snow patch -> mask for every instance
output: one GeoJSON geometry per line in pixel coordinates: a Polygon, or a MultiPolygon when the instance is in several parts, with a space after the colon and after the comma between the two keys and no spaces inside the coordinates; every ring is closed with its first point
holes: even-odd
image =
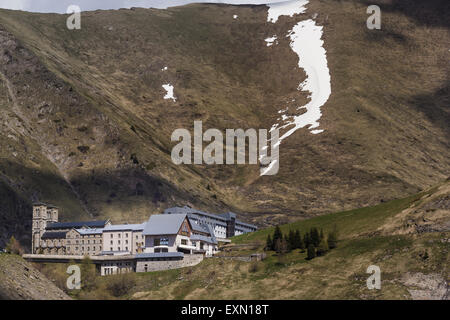
{"type": "Polygon", "coordinates": [[[274,41],[276,45],[277,43],[278,45],[277,37],[275,34],[273,37],[269,37],[264,40],[268,43],[267,44],[268,47],[273,45],[274,41]]]}
{"type": "Polygon", "coordinates": [[[277,23],[279,17],[284,15],[291,17],[295,14],[299,14],[305,12],[306,8],[305,5],[310,2],[307,0],[293,0],[295,1],[290,1],[267,4],[268,8],[268,15],[267,22],[277,23]]]}
{"type": "Polygon", "coordinates": [[[237,19],[238,17],[238,15],[233,15],[233,19],[237,19]]]}
{"type": "Polygon", "coordinates": [[[165,94],[164,99],[173,99],[171,100],[176,101],[176,99],[173,92],[174,91],[174,87],[170,84],[166,84],[161,86],[166,90],[166,96],[165,94]]]}
{"type": "MultiPolygon", "coordinates": [[[[295,108],[301,114],[297,115],[285,115],[288,109],[283,109],[277,112],[282,114],[282,123],[273,125],[270,130],[290,128],[279,139],[278,144],[297,130],[307,126],[312,134],[320,134],[325,130],[319,129],[319,121],[322,115],[321,108],[327,101],[331,93],[331,79],[327,63],[326,51],[323,46],[324,42],[322,39],[323,27],[317,26],[314,20],[310,19],[298,22],[289,32],[286,37],[290,38],[290,47],[299,56],[298,67],[303,69],[308,77],[298,86],[298,90],[310,92],[309,101],[306,105],[295,108]]],[[[310,2],[307,0],[298,0],[268,5],[268,21],[275,23],[280,15],[290,15],[302,13],[306,10],[305,5],[310,2]]]]}
{"type": "Polygon", "coordinates": [[[166,66],[165,67],[161,69],[161,71],[165,71],[169,68],[166,66]]]}

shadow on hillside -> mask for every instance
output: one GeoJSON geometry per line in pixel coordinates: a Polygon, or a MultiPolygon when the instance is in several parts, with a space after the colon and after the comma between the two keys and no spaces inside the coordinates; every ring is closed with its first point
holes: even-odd
{"type": "MultiPolygon", "coordinates": [[[[25,249],[29,250],[31,238],[32,203],[38,201],[52,204],[60,208],[60,220],[75,219],[84,220],[105,218],[103,208],[112,208],[121,212],[132,212],[137,204],[143,209],[147,218],[151,213],[160,212],[168,206],[190,204],[203,205],[197,200],[187,193],[180,191],[176,186],[156,177],[150,175],[140,168],[133,168],[111,171],[95,172],[89,171],[72,179],[71,183],[75,191],[71,188],[67,182],[59,176],[46,172],[42,172],[8,161],[2,161],[0,167],[0,248],[4,247],[11,236],[16,237],[25,249]],[[83,208],[87,208],[90,214],[85,213],[83,208]],[[168,195],[172,195],[169,200],[168,195]]],[[[132,224],[134,218],[140,221],[141,217],[127,216],[132,224]]],[[[117,224],[125,221],[113,221],[117,224]]]]}
{"type": "Polygon", "coordinates": [[[410,102],[421,112],[434,124],[439,126],[447,135],[450,139],[450,129],[449,125],[450,121],[450,81],[447,81],[446,85],[432,93],[427,95],[420,95],[414,96],[410,102]]]}
{"type": "MultiPolygon", "coordinates": [[[[416,21],[417,23],[431,27],[441,27],[450,28],[450,20],[447,15],[450,11],[450,1],[446,0],[425,0],[421,1],[417,0],[363,0],[362,2],[366,5],[378,5],[382,12],[389,12],[402,14],[416,21]]],[[[347,0],[335,0],[338,2],[342,2],[347,0]]],[[[350,1],[354,2],[356,1],[352,0],[350,1]]]]}

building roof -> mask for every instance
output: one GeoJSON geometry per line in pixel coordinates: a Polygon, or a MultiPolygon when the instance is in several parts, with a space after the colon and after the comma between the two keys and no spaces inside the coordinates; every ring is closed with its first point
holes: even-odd
{"type": "Polygon", "coordinates": [[[245,223],[237,219],[236,218],[236,213],[230,212],[222,213],[218,214],[210,213],[199,210],[197,210],[187,206],[182,207],[175,207],[164,210],[164,214],[187,214],[190,219],[195,215],[201,215],[217,220],[221,220],[215,223],[226,227],[226,222],[231,220],[232,218],[236,219],[235,223],[250,228],[257,229],[256,225],[245,223]]]}
{"type": "Polygon", "coordinates": [[[102,234],[102,233],[104,229],[102,228],[85,228],[83,229],[75,229],[79,234],[84,235],[91,235],[102,234]]]}
{"type": "Polygon", "coordinates": [[[215,237],[209,237],[201,235],[193,235],[190,237],[191,241],[201,241],[213,244],[217,244],[217,239],[216,241],[215,237]]]}
{"type": "Polygon", "coordinates": [[[66,233],[68,232],[44,232],[41,238],[42,239],[61,239],[66,237],[66,233]]]}
{"type": "Polygon", "coordinates": [[[53,205],[49,204],[48,204],[41,202],[35,202],[31,205],[36,206],[45,206],[49,208],[59,208],[53,205]]]}
{"type": "Polygon", "coordinates": [[[143,223],[139,224],[128,224],[110,225],[105,227],[104,230],[105,232],[112,231],[140,231],[144,230],[146,223],[143,223]]]}
{"type": "Polygon", "coordinates": [[[80,229],[84,227],[93,228],[104,228],[107,223],[110,220],[102,220],[100,221],[92,221],[70,222],[58,222],[47,225],[46,230],[67,229],[80,229]]]}
{"type": "Polygon", "coordinates": [[[243,221],[237,220],[236,219],[235,225],[237,228],[239,224],[240,225],[245,227],[254,228],[252,229],[257,229],[257,226],[252,224],[241,222],[243,221]]]}
{"type": "Polygon", "coordinates": [[[216,219],[224,221],[226,221],[226,218],[219,215],[214,214],[206,212],[200,210],[196,210],[190,207],[186,206],[182,207],[175,207],[164,210],[164,214],[198,214],[210,217],[216,219]]]}
{"type": "Polygon", "coordinates": [[[128,251],[120,250],[122,251],[102,251],[101,250],[100,255],[128,255],[131,253],[128,251]]]}
{"type": "Polygon", "coordinates": [[[181,252],[161,252],[159,253],[140,253],[135,255],[136,259],[149,258],[167,258],[180,257],[180,258],[184,257],[184,254],[181,252]]]}
{"type": "Polygon", "coordinates": [[[208,234],[210,233],[206,226],[202,224],[200,224],[193,222],[189,221],[191,222],[192,230],[195,232],[207,233],[208,234]]]}
{"type": "Polygon", "coordinates": [[[182,223],[186,219],[186,214],[158,214],[156,215],[152,215],[147,222],[143,231],[143,235],[158,235],[177,234],[180,228],[182,223]]]}

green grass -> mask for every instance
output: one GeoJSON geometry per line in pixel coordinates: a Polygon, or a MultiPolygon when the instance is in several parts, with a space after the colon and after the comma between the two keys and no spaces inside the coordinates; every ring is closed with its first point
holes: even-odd
{"type": "MultiPolygon", "coordinates": [[[[426,193],[421,193],[412,196],[369,207],[334,213],[286,224],[280,225],[282,232],[287,233],[291,230],[300,230],[302,234],[313,227],[323,228],[325,233],[331,231],[336,225],[341,239],[351,238],[361,234],[375,231],[380,226],[385,222],[386,218],[390,217],[407,208],[412,204],[420,199],[426,193]]],[[[271,227],[251,233],[238,236],[232,238],[232,243],[237,244],[242,244],[255,242],[264,243],[268,235],[273,235],[274,227],[271,227]]]]}

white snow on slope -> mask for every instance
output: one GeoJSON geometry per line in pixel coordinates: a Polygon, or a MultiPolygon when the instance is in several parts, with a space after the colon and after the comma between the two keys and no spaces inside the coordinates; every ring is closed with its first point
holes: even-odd
{"type": "MultiPolygon", "coordinates": [[[[310,92],[309,101],[306,105],[297,107],[296,110],[303,112],[298,115],[286,115],[288,107],[278,111],[281,116],[281,124],[275,124],[271,127],[270,132],[276,129],[281,129],[290,128],[279,139],[277,143],[278,144],[297,130],[307,126],[312,134],[319,134],[323,132],[323,129],[317,129],[322,114],[320,109],[327,101],[331,93],[331,79],[328,67],[326,55],[326,51],[323,47],[322,33],[323,27],[317,26],[313,20],[309,19],[298,22],[287,35],[291,40],[290,47],[299,56],[298,67],[304,69],[307,77],[299,86],[298,90],[306,91],[310,92]]],[[[291,16],[305,12],[305,5],[310,2],[307,0],[299,0],[269,5],[268,16],[268,21],[275,23],[281,15],[287,15],[291,16]]],[[[273,160],[260,175],[265,175],[278,160],[273,160]]],[[[296,102],[293,98],[291,102],[296,102]]]]}
{"type": "Polygon", "coordinates": [[[176,99],[173,92],[174,88],[171,84],[166,84],[161,86],[166,90],[166,96],[165,94],[164,99],[173,99],[171,100],[176,101],[176,99]]]}
{"type": "Polygon", "coordinates": [[[277,40],[277,36],[275,34],[273,37],[269,37],[264,40],[267,42],[267,46],[272,46],[275,41],[275,45],[276,44],[279,42],[275,40],[277,40]]]}
{"type": "MultiPolygon", "coordinates": [[[[298,66],[304,70],[307,76],[306,80],[299,85],[299,90],[311,92],[309,96],[310,100],[305,106],[302,106],[296,109],[306,109],[306,113],[296,116],[291,116],[287,118],[290,120],[279,128],[284,128],[293,124],[295,126],[290,129],[280,137],[280,141],[290,135],[298,129],[309,125],[309,129],[313,129],[319,127],[319,119],[322,117],[321,108],[327,101],[331,93],[331,79],[327,63],[326,52],[323,47],[322,32],[323,27],[317,26],[313,20],[310,19],[300,22],[293,28],[289,35],[291,41],[290,45],[292,49],[299,57],[298,66]]],[[[323,132],[323,130],[312,130],[311,133],[316,134],[323,132]]]]}
{"type": "Polygon", "coordinates": [[[310,2],[307,0],[296,0],[290,1],[267,4],[268,8],[269,6],[268,12],[268,16],[267,21],[269,22],[276,23],[279,17],[283,15],[292,17],[294,14],[298,14],[303,13],[306,9],[305,5],[310,2]]]}
{"type": "MultiPolygon", "coordinates": [[[[273,124],[272,129],[276,128],[281,129],[289,127],[290,129],[281,136],[279,142],[289,136],[298,129],[308,126],[312,134],[318,134],[324,131],[319,129],[311,130],[319,127],[319,121],[322,115],[321,108],[327,101],[331,93],[331,79],[327,63],[326,52],[323,47],[322,32],[323,27],[317,26],[313,20],[309,19],[298,22],[287,35],[291,41],[290,45],[292,49],[299,57],[298,66],[304,70],[307,76],[306,80],[299,85],[299,90],[310,92],[309,98],[310,100],[306,105],[297,107],[297,110],[303,113],[299,115],[282,116],[283,124],[273,124]]],[[[277,9],[271,13],[272,7],[269,7],[268,20],[271,16],[276,21],[280,15],[292,15],[292,13],[303,12],[306,10],[305,5],[310,1],[306,0],[299,0],[275,4],[277,9]]],[[[289,109],[279,110],[279,113],[285,113],[289,109]]]]}

